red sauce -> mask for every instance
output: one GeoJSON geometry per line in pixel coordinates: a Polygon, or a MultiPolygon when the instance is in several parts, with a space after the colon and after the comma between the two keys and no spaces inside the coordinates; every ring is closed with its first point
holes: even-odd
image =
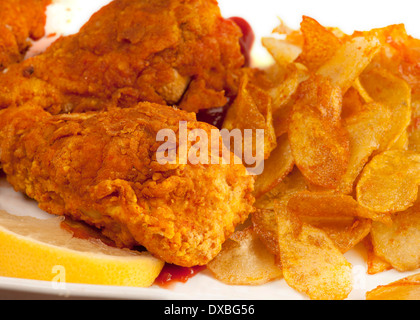
{"type": "Polygon", "coordinates": [[[237,25],[238,25],[241,30],[243,35],[241,39],[240,40],[241,49],[243,54],[245,58],[245,65],[247,68],[250,64],[250,53],[255,40],[255,35],[252,29],[252,28],[248,22],[242,18],[238,17],[232,17],[228,19],[232,21],[237,25]]]}
{"type": "Polygon", "coordinates": [[[221,129],[228,109],[228,106],[224,106],[226,107],[215,108],[200,110],[197,114],[197,119],[198,121],[207,123],[212,125],[219,129],[221,129]]]}
{"type": "Polygon", "coordinates": [[[72,233],[75,238],[86,240],[93,239],[101,240],[104,243],[109,246],[116,247],[114,242],[108,238],[102,235],[100,231],[82,222],[76,221],[68,217],[64,217],[66,218],[61,223],[61,228],[67,231],[72,233]]]}
{"type": "MultiPolygon", "coordinates": [[[[250,57],[250,53],[255,40],[255,35],[250,25],[247,21],[242,18],[237,17],[228,18],[241,28],[241,30],[243,35],[241,39],[240,38],[241,51],[245,58],[245,67],[249,67],[251,58],[250,57]]],[[[218,108],[213,108],[209,109],[201,110],[197,113],[197,121],[204,122],[210,124],[221,130],[229,106],[229,102],[226,106],[218,108]]]]}
{"type": "Polygon", "coordinates": [[[186,267],[182,267],[171,264],[165,264],[165,265],[160,274],[155,280],[154,284],[164,288],[167,288],[177,282],[185,283],[187,281],[198,273],[206,268],[205,266],[186,267]]]}

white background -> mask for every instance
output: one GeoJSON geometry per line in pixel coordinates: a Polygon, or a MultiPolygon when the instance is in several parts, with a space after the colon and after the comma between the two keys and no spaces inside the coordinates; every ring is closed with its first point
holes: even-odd
{"type": "MultiPolygon", "coordinates": [[[[338,27],[348,34],[356,30],[362,31],[399,23],[404,23],[409,34],[420,38],[420,0],[350,0],[346,1],[340,0],[218,0],[224,17],[239,16],[245,18],[252,26],[257,37],[253,53],[254,62],[264,65],[269,57],[265,50],[261,47],[259,39],[263,36],[268,36],[277,25],[279,17],[291,28],[298,29],[303,15],[307,15],[315,19],[325,26],[338,27]]],[[[82,24],[87,21],[91,14],[98,10],[101,6],[106,5],[111,0],[55,0],[53,5],[48,8],[47,34],[56,33],[60,35],[67,35],[77,32],[82,24]]],[[[30,54],[40,52],[45,45],[42,41],[40,46],[34,48],[30,54]]]]}
{"type": "MultiPolygon", "coordinates": [[[[337,27],[346,33],[352,34],[354,30],[363,31],[368,30],[393,24],[404,23],[409,34],[420,38],[420,0],[318,0],[220,0],[220,4],[223,14],[228,17],[238,15],[249,21],[253,27],[258,38],[269,35],[272,30],[278,23],[278,17],[282,19],[288,26],[294,29],[298,29],[303,15],[309,16],[315,19],[324,26],[337,27]]],[[[261,60],[266,58],[266,53],[257,42],[254,52],[254,59],[261,60]]]]}

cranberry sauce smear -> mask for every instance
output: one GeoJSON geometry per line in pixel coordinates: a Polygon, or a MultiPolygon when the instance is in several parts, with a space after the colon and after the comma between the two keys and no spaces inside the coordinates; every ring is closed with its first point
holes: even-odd
{"type": "Polygon", "coordinates": [[[164,288],[167,288],[177,282],[185,283],[186,282],[195,275],[206,268],[205,266],[187,267],[182,267],[171,264],[166,263],[162,270],[160,274],[155,280],[154,284],[164,288]]]}
{"type": "Polygon", "coordinates": [[[198,121],[207,123],[212,125],[220,130],[222,127],[228,108],[229,103],[227,106],[223,107],[215,108],[200,110],[197,114],[197,119],[198,121]]]}
{"type": "Polygon", "coordinates": [[[238,17],[232,17],[228,19],[232,21],[241,29],[243,35],[241,39],[240,38],[241,51],[245,58],[245,67],[249,67],[250,65],[250,53],[255,40],[255,35],[252,29],[252,28],[248,22],[242,18],[238,17]]]}

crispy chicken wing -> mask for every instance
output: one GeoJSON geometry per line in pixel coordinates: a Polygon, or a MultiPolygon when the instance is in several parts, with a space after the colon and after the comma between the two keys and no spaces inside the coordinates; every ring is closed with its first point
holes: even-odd
{"type": "Polygon", "coordinates": [[[52,0],[2,0],[0,3],[0,72],[12,64],[19,62],[23,59],[26,52],[30,44],[28,38],[35,40],[41,38],[44,34],[44,27],[46,20],[45,10],[52,0]]]}
{"type": "Polygon", "coordinates": [[[215,0],[115,0],[94,15],[78,34],[61,38],[48,48],[46,52],[11,68],[0,80],[0,109],[11,106],[18,106],[30,101],[39,105],[52,114],[101,110],[106,109],[109,105],[124,106],[133,106],[142,101],[171,105],[176,104],[185,110],[196,112],[200,109],[224,106],[227,102],[228,97],[236,94],[237,86],[236,72],[245,64],[239,41],[242,34],[238,26],[232,22],[221,17],[220,10],[215,0]]]}
{"type": "Polygon", "coordinates": [[[210,261],[221,249],[221,245],[234,230],[235,226],[243,222],[252,210],[253,177],[247,175],[244,166],[235,164],[179,164],[159,164],[156,157],[157,148],[164,142],[156,142],[156,135],[160,129],[171,129],[179,136],[179,121],[187,121],[188,132],[194,129],[203,129],[210,138],[212,126],[196,121],[194,114],[168,107],[144,102],[135,108],[112,108],[106,112],[60,115],[52,115],[38,107],[25,106],[0,110],[0,160],[9,181],[17,191],[23,191],[30,197],[38,201],[40,208],[52,214],[69,216],[99,228],[119,246],[124,247],[143,246],[153,254],[167,262],[183,266],[203,265],[210,261]]]}

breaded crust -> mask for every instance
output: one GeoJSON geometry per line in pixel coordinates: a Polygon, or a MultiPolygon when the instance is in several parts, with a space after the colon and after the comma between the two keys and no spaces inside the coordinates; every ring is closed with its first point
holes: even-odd
{"type": "Polygon", "coordinates": [[[0,81],[0,87],[5,89],[0,91],[0,109],[11,106],[18,106],[28,102],[36,103],[52,114],[104,110],[110,105],[124,107],[136,106],[138,102],[145,101],[170,105],[177,104],[184,110],[196,112],[201,109],[225,106],[229,97],[236,95],[237,85],[237,71],[244,65],[244,58],[241,52],[239,40],[242,35],[240,29],[233,22],[222,18],[216,1],[210,0],[115,0],[92,16],[89,22],[76,35],[60,38],[43,53],[9,69],[0,81]]]}
{"type": "Polygon", "coordinates": [[[0,72],[12,64],[22,61],[26,52],[30,45],[28,38],[35,40],[39,39],[44,36],[44,28],[46,20],[46,8],[51,2],[51,0],[2,0],[0,3],[0,72]]]}
{"type": "Polygon", "coordinates": [[[253,177],[247,175],[244,165],[226,164],[159,164],[156,158],[156,152],[162,143],[156,141],[156,134],[162,129],[172,129],[179,138],[179,121],[187,121],[188,132],[201,128],[210,138],[213,127],[195,120],[195,115],[169,107],[148,103],[142,103],[135,108],[112,109],[107,112],[63,115],[53,116],[39,107],[24,106],[0,111],[0,160],[9,182],[19,191],[38,201],[40,208],[52,214],[70,216],[74,219],[84,221],[100,229],[120,247],[144,246],[151,253],[167,262],[183,266],[205,265],[221,250],[221,245],[233,232],[236,226],[246,220],[253,207],[253,177]]]}

